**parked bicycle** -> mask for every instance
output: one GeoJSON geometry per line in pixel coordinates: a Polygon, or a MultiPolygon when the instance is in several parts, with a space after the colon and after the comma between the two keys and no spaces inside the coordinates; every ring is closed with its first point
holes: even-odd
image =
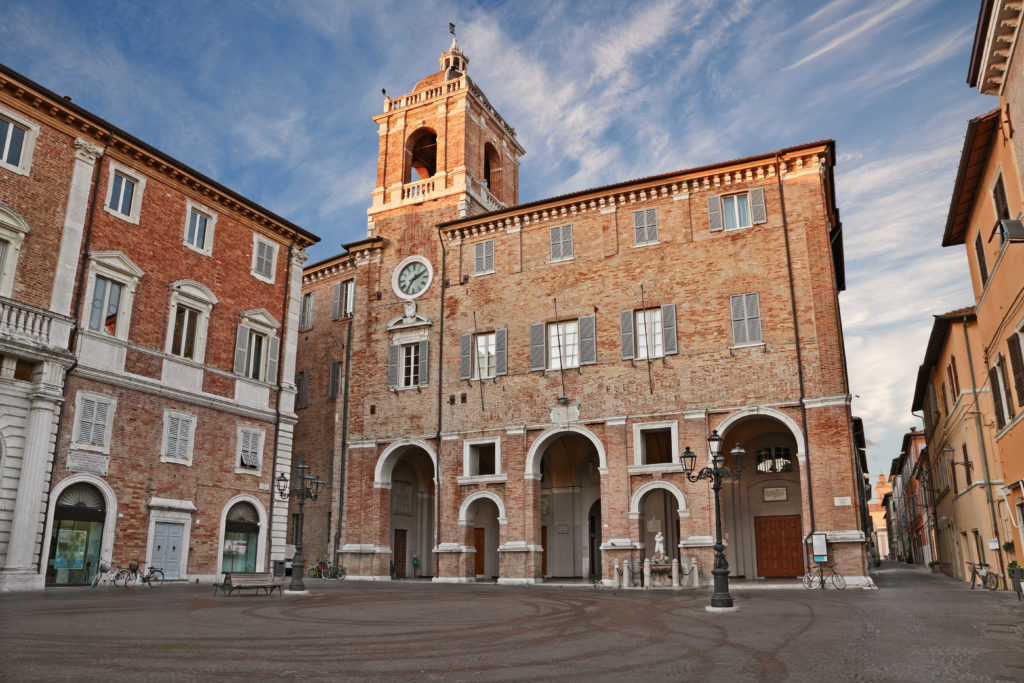
{"type": "Polygon", "coordinates": [[[998,588],[1000,575],[988,569],[989,565],[985,563],[979,563],[967,562],[971,567],[971,589],[973,590],[975,586],[975,578],[979,579],[979,585],[994,591],[998,588]]]}
{"type": "Polygon", "coordinates": [[[124,586],[127,588],[138,582],[148,584],[150,587],[162,585],[164,578],[164,574],[161,568],[150,566],[146,572],[142,574],[140,568],[143,563],[139,560],[130,564],[124,576],[124,586]]]}
{"type": "Polygon", "coordinates": [[[98,585],[102,580],[106,580],[117,585],[115,582],[117,571],[121,571],[110,563],[100,561],[98,568],[91,585],[94,587],[98,585]]]}
{"type": "Polygon", "coordinates": [[[308,578],[344,579],[347,575],[345,568],[340,566],[336,567],[325,561],[321,561],[310,567],[307,572],[308,578]]]}
{"type": "Polygon", "coordinates": [[[823,564],[817,563],[817,571],[813,570],[808,572],[803,576],[802,581],[804,587],[811,590],[819,588],[826,589],[826,580],[830,581],[835,588],[841,590],[846,588],[846,582],[843,576],[835,570],[835,564],[829,565],[827,575],[825,574],[823,564]]]}

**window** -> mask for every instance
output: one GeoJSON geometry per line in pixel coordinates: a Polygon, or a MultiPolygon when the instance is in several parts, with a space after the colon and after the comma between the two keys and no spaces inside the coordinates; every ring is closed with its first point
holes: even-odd
{"type": "Polygon", "coordinates": [[[980,230],[975,239],[975,248],[979,271],[979,275],[982,287],[986,285],[988,278],[988,272],[982,237],[980,232],[980,230]]]}
{"type": "Polygon", "coordinates": [[[1005,360],[1002,354],[998,354],[995,365],[989,369],[990,386],[994,400],[997,429],[1002,429],[1014,418],[1015,414],[1007,380],[1005,365],[1005,360]]]}
{"type": "Polygon", "coordinates": [[[637,423],[633,423],[633,459],[634,467],[651,466],[657,467],[674,466],[679,464],[678,439],[678,421],[672,420],[668,421],[637,423]]]}
{"type": "Polygon", "coordinates": [[[4,168],[22,175],[29,175],[35,141],[39,131],[39,126],[31,121],[4,108],[0,107],[0,168],[4,168]]]}
{"type": "Polygon", "coordinates": [[[309,384],[310,370],[296,371],[295,378],[295,384],[297,389],[296,408],[304,408],[308,406],[309,394],[309,384]]]}
{"type": "Polygon", "coordinates": [[[107,212],[130,223],[139,224],[141,201],[146,182],[144,177],[132,172],[111,161],[109,168],[107,195],[105,206],[107,212]]]}
{"type": "Polygon", "coordinates": [[[81,391],[76,394],[76,418],[74,427],[72,448],[99,451],[109,455],[111,443],[111,435],[113,415],[116,409],[116,399],[105,395],[81,391]]]}
{"type": "Polygon", "coordinates": [[[553,323],[539,323],[530,325],[530,370],[556,370],[596,364],[596,316],[586,316],[575,320],[553,323]]]}
{"type": "Polygon", "coordinates": [[[333,296],[332,319],[336,320],[340,318],[351,317],[354,313],[355,280],[351,279],[334,285],[333,296]]]}
{"type": "Polygon", "coordinates": [[[164,414],[164,426],[163,441],[161,453],[161,461],[192,465],[195,422],[195,417],[187,413],[167,410],[164,414]]]}
{"type": "Polygon", "coordinates": [[[463,443],[463,456],[464,464],[463,475],[459,483],[470,483],[462,480],[466,478],[488,477],[488,478],[504,480],[506,477],[502,470],[501,459],[501,442],[500,437],[484,437],[486,438],[466,439],[463,443]]]}
{"type": "Polygon", "coordinates": [[[26,234],[30,232],[29,226],[22,216],[8,206],[0,203],[0,296],[10,297],[13,291],[14,279],[22,243],[26,234]]]}
{"type": "MultiPolygon", "coordinates": [[[[1017,407],[1024,407],[1024,356],[1022,356],[1022,338],[1024,338],[1024,320],[1022,320],[1018,327],[1007,339],[1008,354],[1010,359],[1010,366],[1012,371],[1015,389],[1017,397],[1017,407]]],[[[1011,393],[1008,388],[1007,393],[1007,401],[1012,401],[1011,393]]]]}
{"type": "Polygon", "coordinates": [[[208,255],[212,254],[212,247],[216,217],[215,213],[190,201],[187,204],[187,217],[183,243],[188,247],[203,254],[208,255]]]}
{"type": "Polygon", "coordinates": [[[637,246],[657,243],[658,239],[657,209],[650,209],[633,211],[634,225],[635,245],[637,246]]]}
{"type": "Polygon", "coordinates": [[[735,295],[730,297],[731,316],[733,329],[733,346],[739,346],[760,344],[763,342],[762,335],[758,292],[735,295]]]}
{"type": "Polygon", "coordinates": [[[765,200],[763,187],[752,188],[748,193],[742,193],[723,196],[719,195],[708,197],[709,227],[711,231],[731,230],[749,227],[767,222],[765,200]]]}
{"type": "Polygon", "coordinates": [[[502,329],[492,332],[460,335],[460,365],[459,380],[480,379],[486,379],[507,375],[507,330],[502,329]]]}
{"type": "Polygon", "coordinates": [[[340,375],[342,364],[337,361],[331,361],[329,369],[328,394],[329,398],[335,398],[338,396],[340,383],[340,375]]]}
{"type": "Polygon", "coordinates": [[[315,292],[309,292],[302,295],[301,307],[300,314],[299,331],[309,330],[313,325],[314,311],[314,300],[315,292]]]}
{"type": "Polygon", "coordinates": [[[428,355],[429,342],[425,340],[415,342],[392,345],[389,347],[388,366],[388,387],[393,388],[402,388],[428,385],[428,355]]]}
{"type": "Polygon", "coordinates": [[[259,474],[262,464],[262,457],[264,434],[263,430],[239,426],[238,431],[238,444],[236,472],[259,474]]]}
{"type": "Polygon", "coordinates": [[[278,249],[278,245],[260,237],[259,235],[254,235],[252,266],[251,267],[251,274],[258,278],[272,284],[275,282],[276,260],[278,249]]]}
{"type": "Polygon", "coordinates": [[[662,317],[662,310],[658,309],[639,310],[634,312],[635,318],[634,325],[636,344],[636,359],[656,358],[664,356],[664,347],[662,317]]]}
{"type": "Polygon", "coordinates": [[[263,309],[249,310],[242,314],[243,320],[237,328],[233,373],[252,380],[267,382],[273,384],[277,382],[278,367],[279,339],[275,334],[280,325],[263,309]]]}
{"type": "Polygon", "coordinates": [[[785,447],[769,447],[758,449],[756,456],[756,468],[759,473],[787,473],[793,471],[792,460],[790,449],[785,447]]]}
{"type": "Polygon", "coordinates": [[[97,252],[90,256],[89,272],[83,326],[88,330],[107,336],[122,340],[127,339],[134,290],[138,280],[142,276],[143,272],[120,252],[97,252]]]}
{"type": "Polygon", "coordinates": [[[200,283],[190,280],[179,280],[171,285],[172,293],[170,307],[171,314],[166,352],[172,355],[197,362],[204,361],[208,323],[211,311],[218,300],[210,290],[200,283]]]}
{"type": "Polygon", "coordinates": [[[992,187],[992,196],[996,220],[1009,219],[1010,215],[1006,193],[1002,174],[1000,173],[997,177],[992,187]]]}
{"type": "Polygon", "coordinates": [[[966,486],[970,487],[973,483],[972,468],[972,464],[968,456],[966,444],[962,444],[963,465],[965,472],[965,480],[966,486]]]}
{"type": "Polygon", "coordinates": [[[551,262],[573,259],[573,251],[572,225],[557,226],[550,229],[550,258],[551,262]]]}
{"type": "Polygon", "coordinates": [[[200,312],[193,308],[180,304],[175,307],[171,354],[191,359],[195,358],[195,349],[197,329],[200,312]]]}
{"type": "MultiPolygon", "coordinates": [[[[474,261],[474,274],[478,275],[490,273],[494,273],[494,240],[487,241],[478,243],[474,245],[475,260],[474,261]]],[[[570,254],[571,252],[571,242],[570,244],[570,254]]]]}

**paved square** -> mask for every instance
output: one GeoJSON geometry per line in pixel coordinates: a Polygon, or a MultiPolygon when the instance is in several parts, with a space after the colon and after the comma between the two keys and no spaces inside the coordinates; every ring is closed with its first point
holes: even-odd
{"type": "Polygon", "coordinates": [[[520,587],[309,580],[310,596],[214,596],[210,586],[51,589],[41,593],[0,595],[0,627],[2,631],[1,680],[329,680],[346,679],[465,680],[490,679],[779,681],[792,680],[935,681],[1024,678],[1024,606],[1013,593],[972,590],[950,579],[892,563],[875,575],[880,590],[735,589],[739,613],[707,614],[710,591],[616,591],[544,586],[520,587]]]}

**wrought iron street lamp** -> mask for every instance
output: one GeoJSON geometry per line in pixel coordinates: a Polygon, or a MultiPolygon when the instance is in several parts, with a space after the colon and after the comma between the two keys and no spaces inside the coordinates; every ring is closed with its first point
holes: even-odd
{"type": "Polygon", "coordinates": [[[282,501],[293,497],[298,499],[299,510],[294,531],[295,554],[292,563],[292,579],[288,589],[292,591],[306,591],[303,581],[304,567],[302,555],[302,541],[304,518],[303,506],[306,499],[316,501],[324,485],[319,476],[314,478],[309,472],[309,467],[303,462],[295,468],[299,471],[290,486],[285,473],[280,473],[276,481],[277,491],[282,501]]]}
{"type": "Polygon", "coordinates": [[[711,601],[711,608],[733,608],[733,600],[730,594],[728,585],[729,567],[725,557],[722,536],[720,497],[720,491],[723,479],[738,480],[743,469],[740,459],[746,452],[738,443],[729,455],[733,456],[732,470],[727,466],[726,457],[721,453],[722,439],[714,429],[708,440],[710,459],[710,465],[694,473],[697,457],[687,446],[681,457],[684,471],[688,480],[694,483],[702,479],[710,480],[714,493],[716,528],[715,558],[712,573],[714,580],[714,591],[711,601]]]}

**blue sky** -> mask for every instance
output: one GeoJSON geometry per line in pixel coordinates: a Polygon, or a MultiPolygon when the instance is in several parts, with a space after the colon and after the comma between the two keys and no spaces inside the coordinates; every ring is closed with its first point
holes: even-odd
{"type": "Polygon", "coordinates": [[[939,247],[967,120],[997,106],[996,98],[976,94],[965,82],[979,2],[964,0],[835,0],[828,2],[694,0],[654,2],[343,2],[329,1],[113,2],[7,0],[0,32],[0,61],[323,238],[309,254],[313,262],[339,251],[339,244],[364,237],[376,162],[377,134],[371,117],[382,109],[381,87],[394,96],[408,92],[421,77],[438,71],[438,57],[449,45],[448,22],[457,23],[460,45],[470,58],[469,74],[513,127],[527,152],[520,168],[520,202],[829,138],[837,140],[837,200],[844,226],[848,288],[841,298],[854,409],[865,420],[871,472],[887,471],[905,430],[920,421],[909,412],[916,377],[933,315],[972,303],[964,249],[939,247]]]}

